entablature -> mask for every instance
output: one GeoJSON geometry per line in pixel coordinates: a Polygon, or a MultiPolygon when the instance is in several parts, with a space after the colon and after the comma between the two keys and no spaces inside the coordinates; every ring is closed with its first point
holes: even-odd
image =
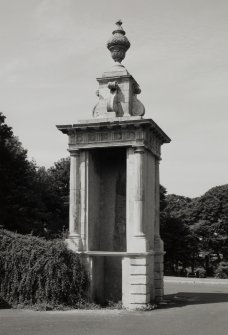
{"type": "Polygon", "coordinates": [[[156,156],[160,158],[160,148],[163,143],[169,143],[170,139],[152,119],[143,119],[139,117],[129,119],[123,118],[116,118],[113,120],[106,119],[99,122],[94,120],[82,121],[76,124],[70,125],[61,125],[57,126],[58,129],[69,136],[69,150],[86,149],[104,147],[129,146],[144,146],[156,156]]]}

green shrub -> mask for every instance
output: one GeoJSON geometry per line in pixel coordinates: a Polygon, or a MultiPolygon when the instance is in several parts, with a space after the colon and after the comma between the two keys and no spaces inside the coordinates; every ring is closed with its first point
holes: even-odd
{"type": "Polygon", "coordinates": [[[36,304],[52,306],[68,306],[77,307],[85,299],[88,286],[88,278],[83,266],[78,255],[68,250],[63,241],[57,240],[48,241],[29,235],[22,235],[10,232],[6,230],[0,230],[0,296],[8,303],[12,305],[32,305],[36,304]]]}
{"type": "Polygon", "coordinates": [[[223,262],[225,261],[221,262],[220,262],[216,270],[215,271],[215,276],[216,278],[220,278],[224,279],[228,278],[228,262],[223,262]]]}

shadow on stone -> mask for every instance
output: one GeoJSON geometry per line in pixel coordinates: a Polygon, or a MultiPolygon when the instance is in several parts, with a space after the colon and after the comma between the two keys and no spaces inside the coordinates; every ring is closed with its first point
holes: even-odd
{"type": "Polygon", "coordinates": [[[201,293],[183,292],[179,292],[175,294],[166,295],[165,294],[164,299],[160,304],[159,302],[158,308],[162,309],[164,308],[183,307],[189,305],[207,304],[214,303],[219,303],[228,302],[228,294],[220,293],[201,293]]]}

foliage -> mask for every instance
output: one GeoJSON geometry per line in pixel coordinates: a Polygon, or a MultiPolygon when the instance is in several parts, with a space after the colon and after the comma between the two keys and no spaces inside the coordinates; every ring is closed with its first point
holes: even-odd
{"type": "Polygon", "coordinates": [[[12,128],[5,123],[5,116],[0,113],[0,208],[1,225],[6,229],[24,234],[32,233],[37,236],[44,236],[48,238],[54,238],[59,236],[68,224],[68,209],[69,165],[69,159],[63,159],[58,162],[51,168],[47,170],[43,167],[38,168],[34,162],[27,159],[27,152],[13,133],[12,128]]]}
{"type": "Polygon", "coordinates": [[[185,204],[186,202],[184,197],[180,197],[181,201],[178,201],[178,196],[175,195],[169,196],[166,195],[166,189],[162,186],[160,186],[160,229],[161,237],[164,242],[164,247],[166,252],[164,260],[165,269],[164,270],[166,275],[172,275],[186,273],[185,269],[189,266],[194,267],[195,256],[196,254],[195,243],[195,239],[192,235],[188,225],[184,223],[181,219],[181,215],[177,215],[176,212],[179,212],[182,208],[180,204],[185,204]],[[174,212],[175,210],[175,215],[170,215],[174,212]]]}
{"type": "Polygon", "coordinates": [[[216,278],[220,278],[227,279],[228,277],[228,262],[220,262],[217,269],[216,268],[215,274],[216,278]]]}
{"type": "Polygon", "coordinates": [[[88,287],[88,279],[86,273],[78,255],[68,250],[63,242],[59,240],[46,241],[40,238],[34,237],[30,235],[22,235],[10,232],[6,230],[0,230],[0,295],[7,303],[15,305],[19,304],[26,305],[38,304],[41,305],[46,305],[54,307],[58,305],[77,307],[85,298],[88,287]]]}
{"type": "Polygon", "coordinates": [[[166,202],[167,205],[166,206],[164,210],[165,214],[168,214],[169,216],[177,218],[185,222],[186,218],[186,217],[191,210],[192,205],[192,201],[191,199],[186,197],[173,194],[169,195],[167,195],[166,202]]]}
{"type": "Polygon", "coordinates": [[[47,238],[55,238],[61,236],[63,231],[68,227],[68,222],[69,190],[69,160],[68,158],[62,159],[54,165],[54,166],[47,170],[43,167],[38,169],[36,173],[37,177],[37,194],[40,196],[36,203],[36,207],[38,211],[37,216],[40,214],[39,227],[42,228],[38,231],[32,231],[36,235],[44,236],[47,238]]]}
{"type": "Polygon", "coordinates": [[[69,196],[69,189],[70,169],[70,159],[69,157],[67,158],[63,158],[58,161],[59,162],[54,163],[54,166],[49,169],[48,170],[48,175],[53,185],[58,193],[61,197],[65,198],[67,204],[68,202],[69,204],[68,194],[69,196]]]}
{"type": "Polygon", "coordinates": [[[45,185],[49,185],[49,193],[46,190],[46,194],[51,194],[53,199],[54,199],[53,206],[55,209],[56,217],[51,216],[49,221],[47,222],[47,226],[49,230],[49,236],[58,236],[61,232],[66,230],[68,226],[69,216],[69,190],[70,168],[70,157],[61,159],[57,162],[51,168],[47,170],[47,179],[45,185]]]}
{"type": "Polygon", "coordinates": [[[196,253],[194,237],[191,234],[189,227],[178,219],[170,217],[163,217],[161,221],[161,236],[164,242],[165,249],[166,253],[164,261],[165,261],[165,273],[168,275],[172,275],[178,273],[180,264],[184,268],[188,266],[194,266],[194,264],[196,253]]]}
{"type": "Polygon", "coordinates": [[[165,271],[170,268],[171,263],[173,267],[189,265],[194,273],[196,267],[203,267],[208,275],[213,275],[213,271],[221,260],[228,260],[228,185],[223,185],[212,188],[201,197],[191,199],[176,195],[168,195],[165,200],[166,206],[161,213],[161,234],[164,240],[166,253],[165,260],[165,271]]]}
{"type": "Polygon", "coordinates": [[[160,211],[162,212],[167,206],[167,191],[165,187],[161,185],[160,186],[160,211]]]}
{"type": "Polygon", "coordinates": [[[32,189],[29,185],[31,181],[31,177],[34,170],[34,164],[27,161],[27,151],[22,146],[18,139],[14,136],[11,128],[5,124],[5,117],[0,112],[0,190],[0,210],[1,224],[15,230],[14,219],[17,218],[18,226],[23,231],[27,231],[27,224],[26,220],[23,220],[23,227],[21,219],[25,217],[28,210],[28,204],[31,200],[32,189]]]}
{"type": "Polygon", "coordinates": [[[197,267],[195,271],[197,279],[198,278],[205,278],[206,276],[206,270],[202,267],[197,267]]]}
{"type": "Polygon", "coordinates": [[[218,186],[211,189],[202,196],[192,199],[181,196],[175,195],[168,195],[166,201],[167,201],[167,205],[165,209],[166,213],[173,217],[178,218],[190,225],[194,224],[200,221],[206,221],[209,223],[214,223],[220,221],[227,223],[228,221],[228,185],[221,185],[223,186],[218,186]]]}

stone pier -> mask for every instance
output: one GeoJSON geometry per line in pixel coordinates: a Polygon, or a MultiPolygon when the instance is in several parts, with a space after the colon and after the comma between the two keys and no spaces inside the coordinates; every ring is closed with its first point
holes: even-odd
{"type": "Polygon", "coordinates": [[[107,301],[122,301],[124,307],[131,309],[145,308],[148,303],[161,300],[163,296],[163,262],[164,250],[159,231],[159,164],[161,157],[161,145],[170,142],[169,138],[152,119],[144,118],[145,108],[137,97],[141,91],[138,84],[121,63],[130,44],[122,27],[122,23],[119,20],[107,45],[115,62],[114,66],[97,79],[99,86],[97,93],[98,101],[93,110],[91,119],[79,121],[71,125],[60,125],[56,127],[69,137],[69,150],[71,159],[70,186],[69,236],[66,241],[69,248],[82,255],[88,270],[91,282],[90,291],[90,299],[101,304],[107,301]]]}

